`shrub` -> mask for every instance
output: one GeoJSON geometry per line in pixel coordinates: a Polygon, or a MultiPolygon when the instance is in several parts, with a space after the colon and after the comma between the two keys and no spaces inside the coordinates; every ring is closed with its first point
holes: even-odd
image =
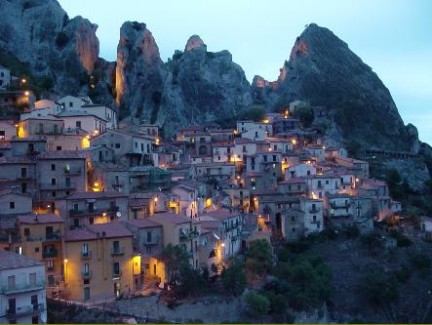
{"type": "Polygon", "coordinates": [[[245,295],[245,302],[247,307],[248,313],[251,317],[258,318],[260,318],[267,314],[270,310],[270,303],[269,299],[265,296],[257,293],[249,293],[245,295]]]}
{"type": "Polygon", "coordinates": [[[58,48],[63,49],[69,41],[69,38],[66,33],[63,32],[59,32],[56,37],[55,42],[58,48]]]}
{"type": "Polygon", "coordinates": [[[410,260],[413,265],[418,269],[429,269],[431,266],[431,260],[426,254],[420,253],[415,253],[410,256],[410,260]]]}

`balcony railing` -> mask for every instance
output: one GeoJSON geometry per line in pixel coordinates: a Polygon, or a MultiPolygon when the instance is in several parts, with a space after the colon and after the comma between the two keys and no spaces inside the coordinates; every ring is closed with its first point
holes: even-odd
{"type": "Polygon", "coordinates": [[[61,239],[61,234],[59,233],[47,233],[45,237],[45,241],[56,241],[61,239]]]}
{"type": "Polygon", "coordinates": [[[42,257],[45,258],[54,258],[58,256],[58,251],[54,249],[55,250],[46,250],[42,251],[42,257]]]}
{"type": "Polygon", "coordinates": [[[113,248],[111,254],[113,256],[119,255],[123,255],[125,254],[125,250],[124,247],[116,247],[118,248],[113,248]]]}
{"type": "Polygon", "coordinates": [[[76,183],[69,183],[63,182],[59,182],[55,184],[49,183],[44,183],[40,184],[40,189],[43,190],[51,190],[68,189],[72,189],[77,187],[76,183]]]}
{"type": "Polygon", "coordinates": [[[5,286],[1,288],[1,292],[6,295],[11,294],[19,293],[29,291],[41,290],[44,289],[45,285],[45,281],[37,281],[39,282],[31,283],[19,283],[14,286],[8,287],[10,286],[5,286]]]}
{"type": "Polygon", "coordinates": [[[81,274],[82,278],[85,279],[90,279],[92,275],[92,273],[89,269],[88,271],[82,271],[81,274]]]}
{"type": "Polygon", "coordinates": [[[350,202],[345,202],[341,204],[337,204],[336,202],[331,202],[333,203],[330,203],[331,208],[336,209],[344,209],[350,207],[350,202]]]}
{"type": "Polygon", "coordinates": [[[32,314],[37,314],[44,311],[45,309],[45,305],[41,303],[42,304],[34,305],[30,305],[17,307],[14,309],[7,309],[6,313],[6,317],[9,318],[15,318],[19,316],[31,315],[32,314]]]}
{"type": "Polygon", "coordinates": [[[68,168],[70,169],[64,168],[64,173],[67,175],[80,175],[82,172],[81,168],[68,168]]]}
{"type": "Polygon", "coordinates": [[[85,260],[87,259],[91,259],[92,257],[92,252],[90,251],[86,251],[88,252],[81,252],[81,259],[85,260]]]}
{"type": "Polygon", "coordinates": [[[119,212],[119,208],[118,206],[114,206],[112,207],[104,208],[100,208],[86,209],[82,210],[70,209],[69,212],[70,216],[90,215],[100,215],[104,213],[105,213],[109,216],[114,216],[114,215],[118,210],[119,212]]]}
{"type": "Polygon", "coordinates": [[[309,212],[312,213],[316,213],[320,211],[320,208],[315,206],[315,207],[313,206],[309,208],[309,212]]]}

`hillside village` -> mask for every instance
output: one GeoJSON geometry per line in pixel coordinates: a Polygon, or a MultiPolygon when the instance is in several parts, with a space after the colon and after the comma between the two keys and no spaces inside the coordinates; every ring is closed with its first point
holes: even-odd
{"type": "MultiPolygon", "coordinates": [[[[178,130],[175,139],[164,139],[157,125],[137,123],[130,118],[119,121],[119,110],[95,103],[88,97],[65,96],[55,101],[44,99],[36,101],[33,94],[23,90],[13,93],[3,90],[0,94],[1,106],[23,102],[24,108],[19,119],[0,119],[0,244],[4,250],[35,259],[43,264],[24,278],[0,268],[0,279],[6,295],[21,287],[28,290],[33,308],[46,298],[62,299],[83,302],[133,295],[142,291],[150,281],[167,282],[169,277],[160,252],[169,245],[180,245],[188,253],[190,265],[197,270],[206,270],[211,276],[220,274],[228,259],[242,251],[255,239],[265,239],[271,243],[298,240],[311,234],[322,232],[329,224],[354,225],[364,234],[374,230],[374,221],[382,221],[400,214],[402,205],[391,198],[386,182],[369,177],[369,163],[348,157],[346,149],[323,138],[318,130],[304,127],[292,114],[302,102],[294,102],[281,113],[268,113],[262,121],[238,120],[235,129],[224,129],[203,125],[195,125],[178,130]],[[42,290],[34,299],[31,291],[37,287],[42,290]]],[[[7,321],[24,317],[40,317],[47,311],[38,307],[31,313],[19,313],[15,308],[21,302],[9,299],[7,321]]],[[[13,83],[9,70],[1,66],[1,88],[13,83]]],[[[315,117],[326,118],[325,107],[314,107],[315,117]]],[[[26,83],[22,79],[16,78],[15,82],[26,83]]]]}

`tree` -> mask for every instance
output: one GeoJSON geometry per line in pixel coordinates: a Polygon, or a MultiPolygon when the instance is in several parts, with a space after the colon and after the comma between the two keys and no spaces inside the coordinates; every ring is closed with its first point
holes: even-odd
{"type": "Polygon", "coordinates": [[[256,122],[259,122],[263,120],[267,112],[264,106],[260,105],[256,105],[249,107],[239,118],[239,119],[243,119],[252,120],[256,122]]]}
{"type": "Polygon", "coordinates": [[[246,285],[246,276],[244,270],[244,265],[238,257],[232,257],[228,263],[228,267],[222,271],[221,277],[223,285],[226,291],[230,293],[231,295],[236,296],[240,295],[243,292],[246,285]]]}
{"type": "Polygon", "coordinates": [[[269,299],[265,296],[261,294],[251,292],[245,295],[244,299],[247,307],[248,313],[251,317],[260,319],[265,315],[267,315],[270,309],[270,303],[269,299]]]}
{"type": "Polygon", "coordinates": [[[374,270],[369,272],[362,278],[361,285],[362,290],[359,292],[362,292],[370,305],[378,307],[384,307],[388,305],[397,301],[399,297],[398,282],[394,275],[395,274],[388,274],[381,270],[374,270]]]}
{"type": "Polygon", "coordinates": [[[179,279],[181,275],[180,270],[184,271],[189,265],[189,256],[184,248],[178,245],[174,246],[172,244],[168,244],[163,250],[161,254],[162,261],[164,262],[168,280],[171,282],[179,279]]]}
{"type": "Polygon", "coordinates": [[[266,239],[262,239],[252,241],[246,255],[246,266],[248,270],[259,275],[262,275],[271,270],[273,263],[273,257],[272,248],[270,244],[266,239]]]}
{"type": "Polygon", "coordinates": [[[296,118],[300,120],[304,128],[305,127],[309,127],[312,123],[314,120],[314,112],[312,108],[307,106],[303,106],[301,107],[296,107],[292,115],[296,118]]]}
{"type": "Polygon", "coordinates": [[[318,307],[329,298],[332,290],[332,275],[330,269],[320,257],[314,256],[302,256],[292,260],[291,262],[283,262],[278,265],[277,270],[277,276],[286,282],[288,287],[286,293],[288,304],[293,308],[297,310],[306,310],[310,308],[318,307]]]}

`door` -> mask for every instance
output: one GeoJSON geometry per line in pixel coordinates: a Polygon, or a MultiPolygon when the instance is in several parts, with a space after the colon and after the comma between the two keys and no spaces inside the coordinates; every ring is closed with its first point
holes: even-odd
{"type": "Polygon", "coordinates": [[[84,287],[84,292],[83,290],[84,296],[84,301],[88,301],[90,298],[90,287],[84,287]]]}

